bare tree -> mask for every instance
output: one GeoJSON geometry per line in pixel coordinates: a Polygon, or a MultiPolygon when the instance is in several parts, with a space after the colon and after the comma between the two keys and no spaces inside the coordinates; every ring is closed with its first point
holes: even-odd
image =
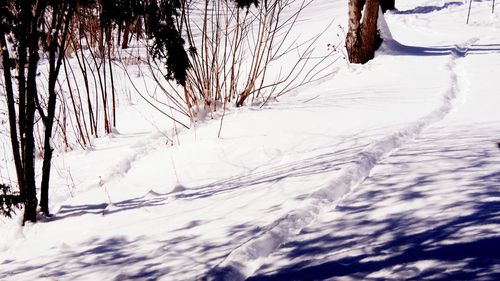
{"type": "Polygon", "coordinates": [[[290,0],[262,1],[258,4],[254,1],[236,1],[236,6],[223,0],[205,0],[201,1],[184,1],[177,27],[183,31],[189,46],[189,56],[190,64],[184,89],[184,99],[191,117],[194,121],[199,110],[213,112],[220,108],[225,109],[227,104],[234,103],[238,107],[243,106],[249,100],[258,100],[265,103],[270,97],[276,97],[323,77],[329,67],[335,60],[335,48],[331,52],[321,53],[317,48],[317,42],[324,32],[320,31],[309,38],[298,38],[292,33],[303,10],[313,2],[309,0],[290,0]],[[289,66],[285,68],[280,65],[287,58],[291,58],[289,66]]]}
{"type": "Polygon", "coordinates": [[[2,18],[0,44],[2,50],[5,85],[9,115],[11,141],[18,179],[20,199],[25,208],[23,221],[36,221],[36,210],[38,201],[36,195],[34,157],[35,142],[33,129],[35,120],[37,89],[36,85],[37,65],[39,60],[38,49],[40,34],[37,28],[40,24],[40,19],[46,7],[43,3],[34,3],[30,1],[5,1],[2,5],[2,18]],[[9,46],[5,38],[11,34],[12,48],[18,53],[15,61],[17,75],[12,75],[10,62],[9,46]],[[17,97],[18,105],[17,114],[15,107],[16,103],[14,93],[15,85],[13,81],[17,77],[17,87],[18,93],[17,97]]]}
{"type": "Polygon", "coordinates": [[[43,213],[48,214],[48,194],[52,154],[51,139],[55,115],[57,94],[56,89],[57,78],[63,57],[68,28],[76,2],[72,1],[3,1],[1,6],[2,12],[0,30],[0,46],[2,50],[5,87],[8,107],[11,142],[18,181],[20,201],[25,207],[23,222],[29,221],[36,222],[36,210],[38,202],[36,191],[35,170],[35,138],[34,129],[38,118],[42,121],[44,130],[43,153],[44,160],[42,170],[41,197],[40,205],[43,213]],[[42,95],[39,91],[37,82],[39,57],[39,53],[41,46],[47,51],[49,64],[48,87],[47,95],[42,95]],[[14,58],[15,76],[11,71],[11,62],[14,58]],[[7,43],[6,36],[12,39],[11,47],[7,43]],[[9,49],[14,50],[16,54],[10,55],[9,49]],[[16,102],[18,106],[17,113],[15,108],[16,102]]]}
{"type": "MultiPolygon", "coordinates": [[[[98,134],[98,122],[101,117],[108,133],[116,123],[113,71],[114,48],[126,47],[129,36],[124,34],[120,45],[120,34],[130,29],[127,25],[133,20],[145,28],[145,41],[150,42],[148,59],[155,62],[148,65],[168,80],[177,82],[168,82],[172,89],[161,90],[169,95],[168,109],[193,117],[200,104],[214,111],[232,102],[237,106],[242,106],[249,100],[257,99],[264,103],[272,96],[278,96],[324,77],[335,58],[330,53],[318,55],[314,50],[320,34],[300,43],[290,35],[300,13],[312,0],[287,0],[271,1],[243,0],[205,0],[201,1],[185,0],[162,1],[120,0],[98,1],[0,0],[0,45],[5,93],[9,118],[9,129],[19,192],[4,187],[2,200],[17,200],[24,208],[23,222],[36,222],[38,201],[35,174],[35,154],[43,158],[40,192],[40,206],[43,213],[49,216],[49,188],[54,139],[60,132],[67,147],[67,121],[74,122],[82,147],[91,142],[91,137],[98,134]],[[58,78],[62,65],[71,102],[57,104],[64,96],[63,84],[58,78]],[[300,57],[285,68],[277,62],[290,55],[296,59],[296,53],[300,57]],[[68,67],[66,54],[75,55],[79,68],[68,67]],[[78,68],[83,76],[83,87],[72,88],[72,84],[76,85],[78,68]],[[40,56],[45,56],[47,71],[40,71],[40,56]],[[93,29],[85,31],[85,19],[93,29]],[[287,10],[296,2],[297,11],[287,10]],[[272,77],[267,73],[279,73],[272,77]],[[67,117],[72,110],[74,115],[67,117]],[[193,11],[202,12],[197,15],[193,11]]],[[[171,117],[176,124],[185,125],[171,117]]]]}

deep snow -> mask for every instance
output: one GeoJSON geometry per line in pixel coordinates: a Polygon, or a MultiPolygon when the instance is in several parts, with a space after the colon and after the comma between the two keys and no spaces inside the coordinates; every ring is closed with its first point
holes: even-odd
{"type": "MultiPolygon", "coordinates": [[[[375,59],[366,65],[336,64],[334,76],[290,94],[263,106],[229,110],[224,118],[221,138],[217,138],[220,119],[207,121],[188,131],[182,129],[174,139],[170,123],[140,104],[121,105],[128,121],[119,123],[116,133],[96,141],[92,150],[58,153],[51,200],[54,218],[21,228],[16,222],[2,219],[0,250],[0,280],[157,280],[191,280],[204,277],[260,280],[389,279],[455,279],[496,280],[500,276],[499,253],[493,249],[499,243],[500,177],[500,150],[495,146],[500,137],[498,105],[500,101],[495,79],[500,75],[500,21],[491,12],[491,1],[474,2],[469,25],[465,25],[467,6],[462,2],[421,0],[397,3],[399,11],[385,15],[394,41],[387,40],[375,59]]],[[[311,30],[329,22],[333,14],[337,24],[346,25],[346,1],[316,0],[306,12],[301,28],[311,30]]]]}

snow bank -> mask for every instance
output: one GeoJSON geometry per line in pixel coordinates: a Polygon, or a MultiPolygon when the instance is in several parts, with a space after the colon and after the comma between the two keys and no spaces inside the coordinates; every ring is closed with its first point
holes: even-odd
{"type": "MultiPolygon", "coordinates": [[[[473,42],[468,42],[460,46],[456,46],[456,50],[449,51],[450,60],[448,66],[450,73],[450,86],[444,94],[442,105],[422,118],[404,128],[373,143],[361,152],[357,157],[357,161],[343,169],[338,177],[325,182],[321,188],[309,195],[302,207],[279,219],[267,227],[257,236],[235,249],[217,266],[207,273],[201,280],[244,280],[251,275],[262,265],[263,259],[267,257],[290,237],[298,233],[317,218],[320,212],[334,207],[368,177],[370,172],[377,163],[407,142],[415,138],[423,129],[445,117],[454,107],[467,90],[467,80],[462,60],[467,52],[467,47],[473,42]]],[[[398,48],[397,42],[391,38],[387,28],[384,33],[390,41],[386,47],[393,48],[398,48]]],[[[403,52],[400,48],[397,52],[403,52]]]]}
{"type": "Polygon", "coordinates": [[[379,13],[377,21],[377,26],[380,33],[381,38],[385,41],[394,41],[394,39],[391,32],[389,27],[386,21],[383,13],[380,7],[379,9],[379,13]]]}

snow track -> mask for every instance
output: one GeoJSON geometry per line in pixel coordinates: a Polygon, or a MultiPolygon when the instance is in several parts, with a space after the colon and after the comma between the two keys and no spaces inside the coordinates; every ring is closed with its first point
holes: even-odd
{"type": "MultiPolygon", "coordinates": [[[[466,57],[468,48],[478,40],[470,40],[456,47],[450,51],[448,67],[450,72],[450,86],[444,94],[442,104],[437,108],[422,118],[410,124],[404,128],[373,143],[363,150],[357,157],[357,161],[344,168],[338,177],[326,180],[322,187],[310,194],[301,207],[280,218],[268,226],[258,235],[232,251],[219,265],[209,271],[201,280],[244,280],[255,272],[262,264],[264,259],[291,237],[313,222],[323,210],[328,210],[335,207],[340,202],[369,176],[370,172],[376,164],[406,143],[414,139],[427,127],[441,120],[464,98],[467,91],[468,84],[463,61],[466,57]]],[[[405,52],[406,48],[400,48],[402,45],[393,40],[389,40],[385,47],[400,53],[405,52]]]]}
{"type": "MultiPolygon", "coordinates": [[[[167,132],[159,131],[159,130],[141,137],[137,140],[135,140],[130,144],[128,153],[122,156],[120,154],[120,159],[115,162],[109,170],[104,170],[102,175],[96,180],[90,182],[85,190],[89,190],[97,186],[107,185],[114,181],[124,178],[132,168],[134,164],[149,155],[162,148],[165,144],[165,138],[170,139],[172,138],[167,132]]],[[[127,145],[127,140],[122,141],[121,145],[127,145]]],[[[112,138],[116,136],[111,135],[112,138]]],[[[106,147],[102,148],[106,150],[106,147]]]]}

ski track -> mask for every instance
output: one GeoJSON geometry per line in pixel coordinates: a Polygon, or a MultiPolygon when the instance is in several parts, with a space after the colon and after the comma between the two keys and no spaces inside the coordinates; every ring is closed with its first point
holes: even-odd
{"type": "Polygon", "coordinates": [[[141,160],[143,158],[162,147],[163,143],[161,140],[166,134],[159,131],[148,134],[139,140],[135,141],[131,146],[133,149],[116,164],[115,164],[111,170],[102,176],[95,182],[90,184],[86,190],[93,188],[91,187],[101,186],[105,184],[108,184],[114,181],[119,180],[125,177],[127,173],[131,170],[134,163],[141,160]]]}
{"type": "MultiPolygon", "coordinates": [[[[325,183],[323,187],[310,194],[304,203],[303,207],[295,210],[280,218],[268,226],[258,235],[232,251],[220,264],[210,270],[206,275],[198,278],[202,280],[244,280],[253,274],[262,264],[264,259],[291,237],[313,222],[323,210],[334,208],[366,179],[376,164],[405,144],[413,140],[427,127],[441,120],[456,107],[458,103],[462,103],[467,93],[468,81],[466,71],[463,65],[468,49],[479,39],[472,39],[456,46],[450,53],[450,59],[447,66],[450,72],[450,86],[444,94],[441,106],[422,118],[410,124],[406,127],[371,144],[358,155],[356,162],[347,166],[338,177],[325,183]]],[[[389,36],[388,45],[397,48],[398,43],[389,36]]]]}

